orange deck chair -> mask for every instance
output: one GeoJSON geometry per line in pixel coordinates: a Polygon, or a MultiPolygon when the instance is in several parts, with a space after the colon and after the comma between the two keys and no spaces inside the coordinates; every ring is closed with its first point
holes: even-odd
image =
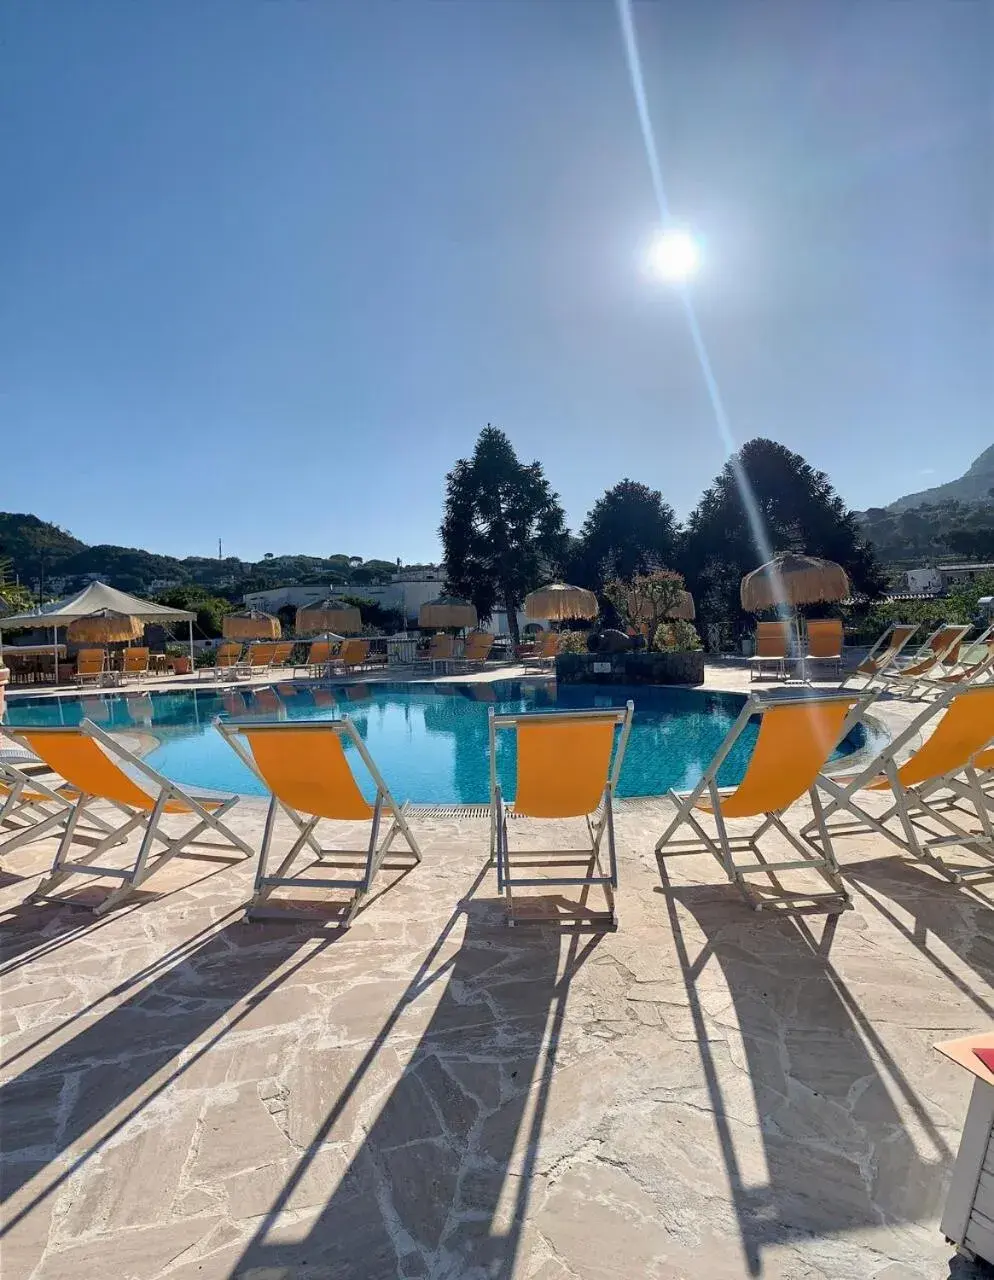
{"type": "Polygon", "coordinates": [[[491,798],[491,862],[496,862],[498,890],[505,898],[510,924],[518,919],[513,890],[526,887],[569,887],[580,890],[580,904],[563,906],[558,896],[551,905],[540,897],[521,918],[579,923],[613,928],[616,924],[614,896],[618,881],[613,814],[613,798],[629,738],[634,707],[630,700],[623,709],[544,712],[502,716],[488,709],[491,798]],[[554,820],[584,818],[590,843],[578,849],[511,850],[508,838],[508,818],[512,816],[554,820]],[[497,776],[497,733],[511,730],[517,746],[517,783],[513,805],[505,801],[497,776]],[[590,887],[602,889],[607,899],[607,910],[587,908],[586,899],[590,887]],[[606,836],[607,867],[601,861],[602,844],[606,836]],[[543,867],[552,874],[537,877],[531,872],[543,867]]]}

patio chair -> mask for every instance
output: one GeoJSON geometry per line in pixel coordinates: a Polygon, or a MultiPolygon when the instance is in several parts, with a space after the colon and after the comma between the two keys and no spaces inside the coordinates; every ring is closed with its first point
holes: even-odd
{"type": "Polygon", "coordinates": [[[275,642],[250,643],[246,654],[237,664],[234,670],[235,676],[248,678],[257,673],[268,671],[272,665],[277,646],[275,642]]]}
{"type": "Polygon", "coordinates": [[[986,632],[980,640],[960,647],[957,661],[950,669],[939,675],[933,676],[928,675],[920,677],[919,686],[925,693],[939,691],[953,687],[966,687],[986,682],[990,678],[994,662],[994,639],[989,639],[986,632]]]}
{"type": "Polygon", "coordinates": [[[88,719],[75,727],[18,728],[14,735],[78,792],[50,872],[32,896],[52,900],[54,891],[73,875],[110,877],[122,882],[94,910],[98,916],[112,909],[183,849],[233,847],[250,856],[253,849],[221,820],[240,798],[235,796],[223,801],[195,796],[157,772],[88,719]],[[85,857],[71,862],[69,855],[78,824],[96,819],[90,808],[96,802],[107,802],[124,816],[124,821],[101,839],[85,857]],[[96,864],[93,860],[137,830],[144,830],[142,841],[129,866],[123,868],[96,864]],[[180,837],[169,836],[160,828],[163,817],[183,814],[196,820],[180,837]],[[196,840],[207,829],[223,840],[222,846],[196,840]],[[155,842],[163,845],[165,850],[152,856],[155,842]]]}
{"type": "Polygon", "coordinates": [[[844,645],[843,624],[841,619],[809,619],[806,624],[807,636],[807,648],[804,660],[806,664],[810,662],[832,663],[841,672],[844,645]]]}
{"type": "Polygon", "coordinates": [[[872,699],[855,694],[826,697],[782,698],[752,694],[694,789],[684,794],[669,792],[678,812],[656,844],[656,856],[660,858],[710,852],[748,903],[757,911],[767,907],[826,908],[833,915],[851,905],[822,818],[822,806],[817,790],[823,767],[872,699]],[[761,716],[757,738],[743,778],[732,791],[719,786],[718,771],[745,731],[752,716],[761,716]],[[811,800],[817,829],[824,835],[821,852],[788,828],[782,816],[806,794],[811,800]],[[831,893],[792,892],[779,885],[780,873],[802,869],[816,872],[829,884],[831,893]],[[761,853],[758,841],[773,827],[800,856],[776,861],[761,853]],[[762,819],[748,835],[731,834],[725,824],[732,819],[762,819]],[[746,880],[752,874],[766,875],[772,883],[769,893],[746,880]],[[697,838],[673,840],[674,833],[686,823],[697,838]],[[697,814],[711,815],[716,834],[710,835],[697,814]],[[747,852],[754,856],[747,863],[736,862],[736,854],[747,852]]]}
{"type": "Polygon", "coordinates": [[[96,683],[101,682],[107,669],[107,650],[103,648],[87,648],[78,650],[76,658],[76,671],[73,678],[78,685],[82,686],[84,682],[89,681],[96,683]]]}
{"type": "Polygon", "coordinates": [[[494,641],[493,633],[473,632],[466,637],[463,656],[463,661],[473,667],[483,667],[490,656],[494,641]]]}
{"type": "Polygon", "coordinates": [[[548,631],[542,631],[536,638],[534,651],[526,657],[522,658],[523,665],[544,665],[554,662],[558,654],[560,638],[558,632],[548,631]]]}
{"type": "Polygon", "coordinates": [[[440,632],[431,636],[426,654],[416,657],[414,663],[415,667],[427,667],[433,672],[436,664],[440,664],[444,673],[455,659],[455,638],[451,635],[440,632]]]}
{"type": "Polygon", "coordinates": [[[271,794],[252,897],[245,910],[246,919],[299,917],[313,919],[313,914],[270,900],[275,889],[288,888],[351,890],[340,925],[347,929],[369,891],[398,832],[404,836],[415,863],[420,863],[422,854],[404,815],[408,804],[397,805],[352,721],[345,715],[340,720],[300,723],[217,724],[217,729],[242,760],[261,780],[271,794]],[[369,841],[364,849],[338,849],[321,846],[313,833],[321,821],[370,822],[369,841]],[[276,820],[280,810],[290,819],[299,834],[273,874],[269,874],[268,867],[276,820]],[[345,742],[354,749],[371,776],[377,791],[372,805],[361,794],[345,751],[345,742]],[[313,855],[303,874],[287,874],[299,855],[313,855]],[[383,813],[393,820],[383,840],[379,840],[383,813]],[[339,871],[339,875],[308,874],[312,869],[323,871],[327,866],[339,871]]]}
{"type": "MultiPolygon", "coordinates": [[[[74,788],[67,786],[50,787],[36,777],[26,775],[13,765],[0,763],[0,828],[7,839],[0,839],[0,857],[20,847],[54,834],[65,826],[70,818],[79,795],[74,788]]],[[[78,842],[92,844],[113,831],[113,827],[97,815],[90,815],[86,823],[77,824],[73,837],[78,842]]]]}
{"type": "Polygon", "coordinates": [[[919,628],[919,624],[893,624],[884,631],[874,644],[867,656],[841,682],[840,689],[844,689],[849,680],[855,676],[865,676],[866,678],[861,688],[866,689],[873,680],[891,668],[919,628]]]}
{"type": "Polygon", "coordinates": [[[146,647],[131,647],[124,651],[122,666],[122,674],[125,679],[132,679],[141,680],[149,675],[150,650],[146,647]]]}
{"type": "Polygon", "coordinates": [[[227,674],[233,674],[234,669],[238,663],[242,650],[242,645],[237,642],[226,642],[219,645],[216,653],[214,666],[198,667],[198,679],[206,675],[218,679],[227,674]]]}
{"type": "Polygon", "coordinates": [[[750,667],[750,680],[762,678],[763,666],[772,665],[777,675],[786,680],[791,638],[791,622],[784,620],[756,623],[756,651],[748,660],[750,667]]]}
{"type": "MultiPolygon", "coordinates": [[[[986,750],[994,740],[994,686],[949,690],[928,706],[855,777],[821,777],[819,785],[831,799],[824,811],[824,830],[834,836],[873,830],[898,846],[906,854],[927,864],[954,884],[969,876],[990,874],[994,864],[994,831],[985,794],[983,771],[994,758],[994,753],[986,750]],[[986,866],[952,868],[942,859],[941,849],[957,845],[971,847],[985,859],[986,866]],[[871,814],[856,800],[860,792],[888,793],[893,804],[879,816],[871,814]],[[971,804],[982,830],[967,831],[950,816],[965,800],[971,804]],[[932,731],[903,763],[898,765],[897,756],[931,727],[932,731]],[[856,822],[832,825],[831,820],[838,812],[848,812],[856,822]],[[941,836],[924,823],[929,819],[947,832],[941,836]],[[886,825],[895,818],[901,823],[899,832],[886,825]],[[941,717],[932,729],[931,721],[941,713],[941,717]]],[[[803,832],[810,837],[811,824],[803,832]]]]}
{"type": "Polygon", "coordinates": [[[307,655],[303,663],[294,665],[294,674],[302,668],[306,675],[311,676],[318,672],[326,671],[333,659],[333,649],[338,647],[337,642],[326,640],[315,640],[310,643],[307,655]]]}
{"type": "Polygon", "coordinates": [[[272,667],[284,667],[289,664],[295,644],[295,641],[282,641],[275,645],[271,663],[272,667]]]}
{"type": "Polygon", "coordinates": [[[939,627],[930,635],[917,654],[904,666],[893,665],[877,677],[881,684],[892,691],[900,690],[910,696],[918,685],[923,675],[941,673],[943,663],[955,661],[963,638],[970,629],[969,625],[947,624],[939,627]]]}
{"type": "Polygon", "coordinates": [[[347,639],[342,643],[337,657],[332,659],[333,663],[342,667],[347,671],[356,670],[369,664],[370,641],[361,639],[347,639]]]}
{"type": "Polygon", "coordinates": [[[624,709],[565,711],[501,716],[488,709],[491,800],[490,862],[496,864],[498,891],[505,896],[509,924],[516,924],[514,890],[527,887],[568,887],[581,890],[581,903],[572,906],[559,899],[524,916],[530,923],[547,920],[616,928],[614,892],[619,886],[613,817],[613,798],[631,729],[634,706],[630,700],[624,709]],[[547,820],[584,818],[590,843],[583,848],[509,849],[508,822],[510,816],[547,820]],[[496,775],[497,732],[513,730],[517,749],[517,783],[513,805],[505,801],[496,775]],[[590,887],[605,891],[607,910],[588,909],[585,901],[590,887]],[[606,835],[607,867],[602,866],[601,847],[606,835]],[[528,873],[543,868],[552,873],[539,877],[528,873]],[[620,725],[620,734],[615,747],[615,731],[620,725]]]}

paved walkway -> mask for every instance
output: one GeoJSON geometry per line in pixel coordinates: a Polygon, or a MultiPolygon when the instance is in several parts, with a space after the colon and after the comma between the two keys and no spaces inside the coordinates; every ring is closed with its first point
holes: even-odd
{"type": "MultiPolygon", "coordinates": [[[[705,856],[658,864],[651,849],[671,810],[662,800],[619,808],[620,929],[601,937],[506,925],[486,858],[488,822],[464,817],[419,823],[425,863],[408,871],[399,858],[351,929],[240,921],[253,867],[214,853],[172,862],[130,905],[103,921],[83,909],[25,902],[54,848],[48,841],[11,854],[0,885],[4,1059],[0,1087],[5,1153],[3,1275],[14,1280],[248,1280],[421,1277],[455,1280],[740,1280],[917,1280],[982,1274],[953,1258],[936,1225],[970,1082],[930,1048],[935,1041],[989,1027],[994,1009],[994,886],[955,887],[901,858],[884,839],[853,837],[838,846],[856,906],[831,925],[822,916],[778,917],[752,913],[705,856]]],[[[237,807],[234,826],[258,841],[264,805],[248,799],[237,807]]]]}

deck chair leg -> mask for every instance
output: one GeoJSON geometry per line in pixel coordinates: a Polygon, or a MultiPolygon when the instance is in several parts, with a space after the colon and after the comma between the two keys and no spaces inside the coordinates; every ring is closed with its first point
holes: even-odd
{"type": "MultiPolygon", "coordinates": [[[[137,889],[149,873],[147,869],[148,858],[157,835],[156,829],[168,798],[168,792],[162,790],[147,820],[146,828],[131,876],[94,909],[94,915],[98,916],[106,914],[137,889]]],[[[175,849],[169,849],[156,864],[156,868],[173,856],[175,849]]]]}
{"type": "Polygon", "coordinates": [[[381,855],[385,855],[399,831],[404,837],[417,863],[422,862],[422,853],[407,821],[406,812],[408,805],[406,801],[398,807],[394,804],[391,797],[390,802],[393,806],[393,821],[381,850],[381,855]]]}
{"type": "Polygon", "coordinates": [[[709,787],[715,821],[721,852],[721,862],[730,881],[737,884],[741,887],[741,878],[735,866],[724,817],[721,809],[720,796],[715,780],[711,780],[709,787]]]}
{"type": "MultiPolygon", "coordinates": [[[[618,878],[615,837],[611,788],[607,787],[604,793],[604,815],[598,833],[597,841],[594,847],[595,858],[597,857],[601,834],[606,827],[607,835],[609,872],[611,887],[617,890],[618,884],[618,878]]],[[[615,914],[612,900],[611,907],[612,920],[615,914]]]]}

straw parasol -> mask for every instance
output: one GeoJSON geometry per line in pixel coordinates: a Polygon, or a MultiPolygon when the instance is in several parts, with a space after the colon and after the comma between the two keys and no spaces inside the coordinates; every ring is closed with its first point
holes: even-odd
{"type": "Polygon", "coordinates": [[[296,630],[299,635],[320,632],[331,632],[352,635],[360,633],[363,625],[360,611],[357,607],[337,604],[332,600],[326,600],[318,603],[298,608],[296,615],[296,630]]]}
{"type": "Polygon", "coordinates": [[[96,643],[100,644],[130,642],[141,637],[144,630],[144,624],[140,619],[108,609],[102,609],[91,615],[73,620],[68,627],[68,640],[74,643],[96,643]]]}
{"type": "Polygon", "coordinates": [[[524,598],[524,612],[527,618],[555,621],[578,618],[591,619],[596,617],[599,611],[596,597],[592,592],[582,588],[562,583],[552,583],[535,590],[524,598]]]}
{"type": "Polygon", "coordinates": [[[786,603],[791,606],[820,602],[836,602],[848,597],[851,590],[849,579],[844,569],[835,562],[810,556],[793,553],[784,553],[743,577],[740,589],[741,604],[744,610],[755,613],[786,603]]]}
{"type": "Polygon", "coordinates": [[[681,591],[676,606],[669,612],[668,616],[675,619],[680,619],[688,621],[694,621],[696,616],[695,604],[691,593],[686,591],[681,591]]]}
{"type": "Polygon", "coordinates": [[[249,610],[244,612],[228,614],[224,617],[222,623],[222,631],[225,639],[234,640],[260,640],[279,639],[281,635],[281,625],[278,617],[256,610],[249,610]]]}
{"type": "Polygon", "coordinates": [[[419,610],[418,623],[421,628],[451,629],[476,627],[478,623],[478,615],[475,607],[467,601],[451,597],[441,597],[421,605],[419,610]]]}

